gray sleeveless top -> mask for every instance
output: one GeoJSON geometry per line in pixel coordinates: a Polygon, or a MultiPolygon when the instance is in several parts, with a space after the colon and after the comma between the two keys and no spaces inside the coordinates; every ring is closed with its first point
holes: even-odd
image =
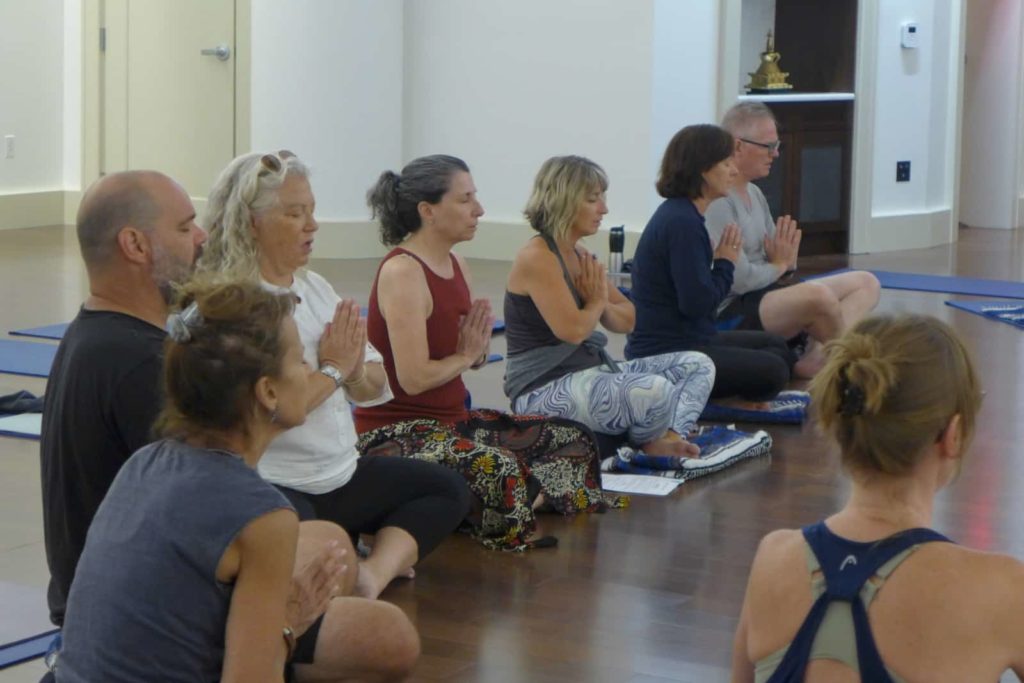
{"type": "MultiPolygon", "coordinates": [[[[529,296],[506,291],[504,301],[505,332],[508,356],[504,381],[504,392],[513,403],[517,397],[563,376],[605,364],[615,371],[615,364],[606,352],[607,338],[602,332],[595,330],[580,345],[563,342],[554,334],[529,296]]],[[[564,280],[578,308],[582,309],[584,304],[552,237],[540,235],[559,261],[564,280]]]]}
{"type": "Polygon", "coordinates": [[[58,683],[133,683],[151,681],[191,683],[220,680],[224,654],[224,638],[233,586],[217,582],[215,571],[227,547],[250,521],[279,508],[292,508],[286,499],[239,458],[226,452],[194,448],[179,441],[165,440],[141,448],[122,467],[92,522],[70,592],[56,677],[58,683]]]}

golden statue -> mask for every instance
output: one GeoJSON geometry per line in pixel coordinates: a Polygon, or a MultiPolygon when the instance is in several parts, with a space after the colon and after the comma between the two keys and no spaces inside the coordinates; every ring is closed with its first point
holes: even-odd
{"type": "Polygon", "coordinates": [[[761,94],[770,93],[776,93],[780,91],[792,89],[792,85],[786,82],[789,73],[781,71],[778,65],[780,54],[775,51],[773,32],[769,31],[767,35],[766,49],[761,55],[761,62],[756,72],[747,74],[751,77],[751,81],[746,87],[748,92],[761,94]]]}

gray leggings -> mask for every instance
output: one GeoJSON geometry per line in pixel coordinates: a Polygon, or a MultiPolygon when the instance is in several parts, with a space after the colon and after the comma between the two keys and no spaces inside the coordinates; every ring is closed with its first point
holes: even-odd
{"type": "Polygon", "coordinates": [[[693,428],[707,401],[715,380],[715,367],[711,359],[702,352],[685,351],[662,354],[619,363],[619,373],[602,366],[571,373],[521,395],[513,401],[513,412],[566,418],[579,422],[597,432],[608,434],[627,434],[631,444],[640,445],[661,437],[669,428],[684,437],[693,428]]]}

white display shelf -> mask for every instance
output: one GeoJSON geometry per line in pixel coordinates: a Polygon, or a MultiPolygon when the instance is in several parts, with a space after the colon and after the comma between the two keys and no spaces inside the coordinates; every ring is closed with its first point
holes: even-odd
{"type": "Polygon", "coordinates": [[[757,101],[769,103],[774,102],[815,102],[838,101],[850,101],[854,100],[854,93],[846,92],[829,92],[827,93],[795,93],[773,94],[745,94],[737,96],[739,101],[757,101]]]}

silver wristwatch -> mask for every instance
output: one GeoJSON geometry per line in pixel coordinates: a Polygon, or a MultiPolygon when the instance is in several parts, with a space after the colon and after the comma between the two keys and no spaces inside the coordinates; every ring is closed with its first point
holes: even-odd
{"type": "Polygon", "coordinates": [[[342,387],[344,381],[344,377],[338,369],[332,365],[328,364],[324,364],[319,367],[319,372],[333,380],[337,389],[342,387]]]}

